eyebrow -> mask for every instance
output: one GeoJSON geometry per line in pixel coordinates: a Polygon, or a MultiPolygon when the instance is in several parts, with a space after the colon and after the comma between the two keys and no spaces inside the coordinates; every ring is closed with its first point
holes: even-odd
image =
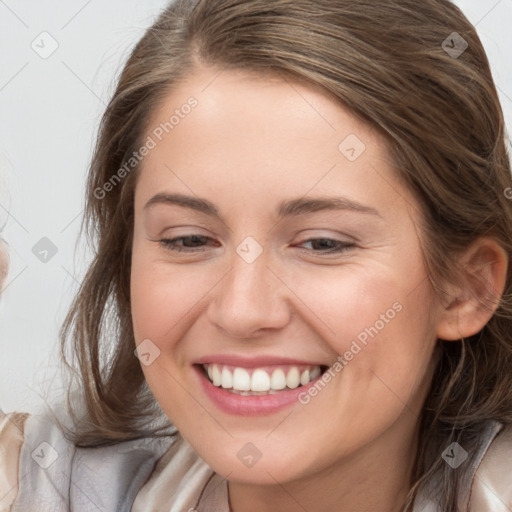
{"type": "MultiPolygon", "coordinates": [[[[279,218],[302,215],[304,214],[327,210],[345,210],[379,216],[380,214],[375,208],[364,205],[347,198],[339,197],[320,197],[306,198],[302,197],[281,202],[277,209],[277,214],[279,218]]],[[[223,219],[216,206],[208,200],[201,198],[180,194],[158,193],[146,202],[144,210],[156,204],[162,204],[175,205],[192,209],[221,220],[223,219]]]]}

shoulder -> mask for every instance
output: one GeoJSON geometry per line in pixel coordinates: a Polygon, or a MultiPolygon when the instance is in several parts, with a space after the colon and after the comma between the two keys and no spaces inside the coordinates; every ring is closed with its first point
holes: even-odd
{"type": "Polygon", "coordinates": [[[129,510],[138,491],[149,477],[157,461],[169,447],[171,439],[144,438],[96,448],[79,448],[68,438],[62,427],[70,426],[61,410],[51,410],[45,410],[27,415],[13,413],[0,415],[0,497],[5,496],[0,503],[0,512],[36,510],[40,512],[65,512],[71,510],[82,512],[91,512],[99,509],[116,511],[129,510]]]}
{"type": "Polygon", "coordinates": [[[18,472],[20,453],[23,443],[24,437],[23,430],[28,414],[24,413],[5,413],[0,410],[0,512],[8,510],[16,497],[18,490],[18,472]]]}
{"type": "Polygon", "coordinates": [[[477,512],[485,510],[496,512],[507,512],[512,510],[512,424],[503,428],[490,445],[475,474],[471,494],[469,512],[477,512]]]}
{"type": "Polygon", "coordinates": [[[45,410],[29,414],[17,413],[1,414],[2,429],[0,434],[2,453],[0,464],[0,477],[3,487],[8,488],[3,495],[8,494],[1,503],[0,512],[34,510],[36,506],[40,512],[65,510],[64,505],[68,488],[71,463],[75,449],[71,442],[67,440],[55,415],[45,410]]]}

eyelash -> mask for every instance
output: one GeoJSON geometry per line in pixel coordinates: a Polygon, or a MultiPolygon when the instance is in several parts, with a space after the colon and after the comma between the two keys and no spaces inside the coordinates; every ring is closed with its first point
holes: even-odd
{"type": "MultiPolygon", "coordinates": [[[[186,252],[190,253],[196,251],[204,251],[203,246],[199,246],[187,248],[177,245],[177,241],[182,240],[196,238],[194,239],[212,240],[211,238],[200,235],[189,235],[168,239],[161,239],[160,242],[165,248],[177,252],[186,252]]],[[[338,248],[321,251],[312,251],[320,254],[326,254],[343,253],[355,247],[355,243],[350,243],[328,238],[311,238],[302,242],[300,245],[310,242],[327,241],[338,244],[338,248]]],[[[308,252],[311,251],[307,249],[308,252]]]]}
{"type": "MultiPolygon", "coordinates": [[[[197,248],[193,247],[189,248],[184,248],[176,245],[176,241],[181,240],[194,238],[199,239],[211,239],[208,237],[201,235],[188,235],[186,236],[182,236],[171,239],[163,239],[159,242],[165,247],[173,251],[178,252],[192,252],[197,248]]],[[[200,251],[204,250],[198,245],[200,251]]]]}

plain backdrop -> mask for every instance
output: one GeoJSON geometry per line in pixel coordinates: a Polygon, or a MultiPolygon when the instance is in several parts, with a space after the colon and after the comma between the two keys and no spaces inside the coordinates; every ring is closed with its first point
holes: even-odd
{"type": "MultiPolygon", "coordinates": [[[[85,178],[100,117],[113,91],[114,81],[131,48],[167,2],[160,0],[69,0],[65,2],[34,0],[0,0],[0,113],[0,225],[3,229],[2,235],[9,245],[10,268],[5,291],[0,301],[0,407],[5,411],[17,410],[32,411],[45,393],[58,394],[62,386],[58,376],[58,331],[90,257],[84,249],[76,251],[83,201],[85,178]]],[[[477,28],[489,57],[509,128],[512,123],[512,0],[458,0],[458,4],[477,28]]]]}

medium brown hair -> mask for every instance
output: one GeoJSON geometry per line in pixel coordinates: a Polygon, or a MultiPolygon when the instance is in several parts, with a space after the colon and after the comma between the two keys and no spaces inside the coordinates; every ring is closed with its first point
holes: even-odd
{"type": "MultiPolygon", "coordinates": [[[[512,203],[503,193],[511,186],[510,164],[506,149],[504,119],[485,53],[475,30],[458,8],[447,0],[272,0],[181,0],[168,7],[136,45],[121,74],[116,89],[103,117],[88,179],[85,227],[96,253],[62,330],[62,352],[82,386],[86,415],[77,419],[76,443],[88,447],[151,435],[169,435],[168,424],[150,423],[148,419],[162,416],[147,386],[138,360],[134,355],[135,342],[130,311],[130,274],[136,169],[105,194],[98,193],[141,145],[150,115],[178,81],[187,77],[198,65],[276,75],[322,87],[335,100],[384,134],[393,156],[397,175],[406,183],[424,213],[421,229],[425,259],[433,284],[442,291],[442,284],[454,276],[455,257],[481,236],[493,237],[512,258],[512,203]],[[455,59],[441,44],[455,31],[468,43],[468,49],[455,59]]],[[[475,452],[483,424],[490,419],[512,424],[512,355],[511,266],[507,275],[505,292],[492,319],[477,335],[455,342],[437,341],[437,367],[420,422],[419,445],[407,509],[421,484],[441,473],[440,501],[444,510],[455,510],[458,486],[468,464],[454,472],[439,455],[455,439],[471,454],[475,452]]]]}

